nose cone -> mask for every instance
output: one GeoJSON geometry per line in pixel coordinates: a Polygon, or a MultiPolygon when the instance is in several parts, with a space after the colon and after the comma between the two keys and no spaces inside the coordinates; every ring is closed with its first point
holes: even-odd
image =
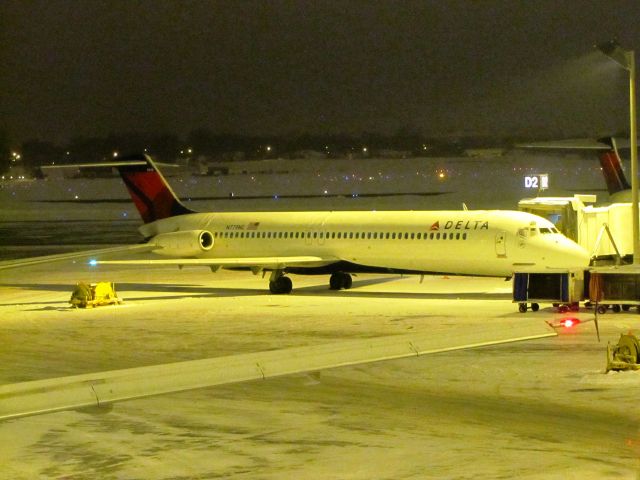
{"type": "Polygon", "coordinates": [[[590,256],[587,250],[566,237],[561,237],[556,240],[556,244],[553,252],[548,256],[547,261],[548,266],[552,268],[585,268],[589,266],[590,260],[590,256]]]}

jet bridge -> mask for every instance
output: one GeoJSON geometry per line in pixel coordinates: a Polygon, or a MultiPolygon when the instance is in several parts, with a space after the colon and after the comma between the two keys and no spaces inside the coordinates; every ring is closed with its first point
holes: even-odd
{"type": "Polygon", "coordinates": [[[599,207],[584,204],[596,202],[596,196],[577,194],[572,197],[539,197],[521,200],[518,204],[519,210],[531,213],[548,219],[553,222],[560,231],[590,252],[594,260],[594,264],[601,265],[607,265],[624,263],[624,259],[632,254],[632,233],[629,227],[631,211],[631,203],[616,203],[599,207]]]}

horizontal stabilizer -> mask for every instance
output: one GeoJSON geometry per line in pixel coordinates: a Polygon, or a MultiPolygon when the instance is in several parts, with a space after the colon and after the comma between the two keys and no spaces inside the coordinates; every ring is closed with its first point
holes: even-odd
{"type": "Polygon", "coordinates": [[[237,355],[72,376],[0,386],[0,420],[86,407],[99,407],[126,400],[193,389],[340,367],[479,347],[556,336],[555,332],[542,322],[529,322],[519,319],[472,326],[449,327],[417,334],[387,336],[237,355]]]}

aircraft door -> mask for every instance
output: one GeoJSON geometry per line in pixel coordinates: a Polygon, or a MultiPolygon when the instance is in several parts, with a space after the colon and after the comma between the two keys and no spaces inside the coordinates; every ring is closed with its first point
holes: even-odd
{"type": "Polygon", "coordinates": [[[496,234],[495,241],[495,247],[497,256],[503,258],[507,257],[506,246],[506,232],[502,231],[496,234]]]}

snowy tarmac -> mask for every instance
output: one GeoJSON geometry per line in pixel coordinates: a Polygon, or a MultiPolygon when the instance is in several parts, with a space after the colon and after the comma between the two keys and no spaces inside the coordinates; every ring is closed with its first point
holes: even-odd
{"type": "MultiPolygon", "coordinates": [[[[191,391],[120,403],[102,414],[70,411],[0,422],[0,478],[202,479],[221,478],[260,479],[300,478],[315,479],[529,478],[634,479],[640,475],[640,372],[604,374],[606,342],[639,325],[640,317],[635,312],[601,315],[602,343],[596,343],[592,310],[583,309],[575,316],[587,322],[554,338],[329,370],[317,373],[191,391]]],[[[4,384],[84,373],[411,332],[442,334],[448,328],[514,319],[553,321],[563,317],[544,304],[539,312],[520,314],[511,300],[511,284],[501,279],[428,276],[421,285],[418,277],[359,275],[351,291],[328,291],[326,277],[293,276],[294,293],[279,297],[267,293],[267,280],[244,271],[211,273],[205,268],[174,269],[103,266],[93,271],[80,262],[34,266],[0,273],[0,383],[4,384]],[[67,303],[75,281],[114,281],[124,304],[87,310],[71,310],[67,303]]]]}

